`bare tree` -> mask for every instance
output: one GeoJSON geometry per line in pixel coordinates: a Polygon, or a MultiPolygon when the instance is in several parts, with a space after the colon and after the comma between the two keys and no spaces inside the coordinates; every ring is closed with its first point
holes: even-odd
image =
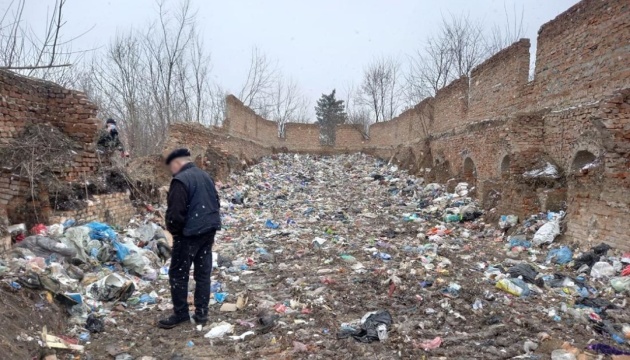
{"type": "Polygon", "coordinates": [[[472,69],[481,63],[488,55],[484,37],[483,26],[466,15],[443,17],[438,33],[427,40],[425,47],[410,58],[408,71],[406,75],[405,98],[408,107],[426,97],[435,95],[437,91],[459,77],[464,76],[469,76],[472,69]]]}
{"type": "Polygon", "coordinates": [[[284,130],[286,122],[308,123],[308,109],[310,105],[308,99],[304,96],[297,83],[294,79],[286,79],[280,72],[274,63],[264,53],[254,46],[252,52],[247,77],[239,93],[239,97],[244,104],[252,109],[259,115],[278,123],[278,136],[284,136],[284,130]]]}
{"type": "Polygon", "coordinates": [[[468,76],[474,67],[481,63],[487,56],[486,49],[484,45],[483,27],[481,23],[471,20],[468,15],[457,16],[451,15],[449,19],[443,17],[441,28],[442,34],[441,39],[445,40],[452,57],[452,65],[456,77],[468,76]]]}
{"type": "Polygon", "coordinates": [[[346,85],[344,89],[345,97],[345,105],[347,117],[346,123],[356,125],[363,133],[367,134],[369,131],[369,126],[373,121],[370,116],[370,108],[364,104],[359,92],[360,90],[352,83],[346,85]]]}
{"type": "Polygon", "coordinates": [[[381,57],[372,61],[364,71],[363,81],[361,85],[359,94],[362,103],[370,108],[371,114],[376,122],[384,121],[392,119],[398,112],[400,107],[400,92],[401,90],[399,81],[400,73],[400,65],[398,61],[394,59],[381,57]]]}
{"type": "Polygon", "coordinates": [[[523,21],[524,17],[524,8],[518,11],[515,4],[510,14],[504,3],[505,22],[502,25],[496,24],[489,30],[489,34],[486,37],[486,50],[487,54],[494,54],[506,47],[519,40],[524,34],[525,30],[523,21]]]}
{"type": "Polygon", "coordinates": [[[265,114],[270,110],[266,108],[269,96],[274,90],[275,85],[278,81],[278,71],[276,67],[268,58],[265,53],[261,52],[258,48],[254,47],[252,50],[247,78],[239,93],[239,98],[244,104],[260,114],[265,114]]]}
{"type": "Polygon", "coordinates": [[[210,125],[219,125],[225,117],[225,92],[210,80],[211,62],[202,40],[195,28],[196,17],[189,0],[183,0],[175,11],[168,10],[164,1],[158,2],[158,21],[151,24],[144,31],[140,30],[117,36],[110,44],[103,55],[91,63],[86,72],[92,76],[83,76],[77,86],[88,93],[89,97],[98,103],[103,117],[114,117],[119,120],[122,136],[133,156],[149,154],[159,151],[169,125],[179,121],[190,121],[210,125]]]}
{"type": "Polygon", "coordinates": [[[271,112],[268,116],[268,118],[278,123],[279,136],[284,137],[285,124],[288,122],[299,123],[304,123],[308,122],[308,109],[310,106],[308,99],[302,94],[297,84],[294,79],[284,80],[281,76],[274,85],[274,89],[269,98],[271,112]]]}
{"type": "Polygon", "coordinates": [[[43,33],[39,34],[28,24],[23,19],[24,10],[26,5],[26,0],[11,0],[0,18],[0,69],[9,69],[25,75],[55,81],[65,86],[71,79],[72,73],[69,67],[83,56],[85,51],[72,51],[70,44],[82,35],[65,40],[62,31],[65,24],[63,13],[66,0],[56,0],[53,8],[46,20],[46,26],[43,33]]]}

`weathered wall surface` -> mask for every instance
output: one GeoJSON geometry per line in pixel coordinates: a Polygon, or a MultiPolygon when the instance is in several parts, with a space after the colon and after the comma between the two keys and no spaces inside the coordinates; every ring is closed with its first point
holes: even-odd
{"type": "MultiPolygon", "coordinates": [[[[56,176],[70,184],[84,180],[86,175],[94,174],[101,165],[95,150],[95,144],[98,128],[102,124],[96,117],[97,107],[89,102],[82,93],[66,89],[52,83],[19,76],[8,71],[0,70],[0,146],[9,144],[12,139],[19,137],[26,127],[33,124],[49,124],[57,128],[80,146],[73,159],[69,159],[69,166],[58,170],[56,176]]],[[[0,224],[18,220],[30,219],[48,223],[50,217],[55,215],[50,206],[49,195],[38,188],[37,183],[31,184],[30,180],[13,173],[5,168],[0,175],[0,224]],[[30,209],[31,215],[26,213],[33,204],[41,211],[36,220],[32,213],[35,209],[30,209]]],[[[121,211],[120,198],[126,197],[126,202],[130,205],[129,196],[124,193],[102,195],[102,201],[97,199],[98,207],[90,210],[90,206],[77,212],[78,215],[94,220],[104,220],[105,211],[118,212],[112,218],[121,224],[132,216],[130,211],[121,211]],[[117,198],[116,203],[109,201],[107,197],[117,198]]]]}
{"type": "Polygon", "coordinates": [[[530,40],[523,39],[494,55],[472,71],[470,76],[458,79],[393,120],[371,125],[368,137],[349,125],[337,127],[335,146],[321,146],[317,125],[286,124],[285,138],[279,138],[274,124],[258,116],[233,96],[227,98],[228,115],[224,130],[214,132],[221,135],[226,149],[230,143],[240,144],[233,151],[244,153],[239,147],[249,145],[245,158],[254,158],[277,151],[327,153],[361,151],[398,161],[415,171],[423,171],[428,165],[432,170],[426,176],[443,181],[453,177],[475,184],[476,192],[486,207],[495,207],[501,213],[511,212],[524,216],[536,211],[553,210],[568,206],[568,238],[584,243],[605,241],[630,250],[630,241],[621,231],[621,223],[630,217],[630,172],[630,128],[628,96],[630,85],[630,2],[623,0],[583,0],[540,28],[537,43],[536,65],[533,80],[528,80],[530,40]],[[548,162],[559,168],[559,177],[552,181],[535,181],[525,178],[523,173],[548,162]],[[598,164],[584,173],[585,159],[598,164]]]}

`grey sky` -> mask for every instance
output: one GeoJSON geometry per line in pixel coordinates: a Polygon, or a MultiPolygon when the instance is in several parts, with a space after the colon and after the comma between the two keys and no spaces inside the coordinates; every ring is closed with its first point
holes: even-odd
{"type": "MultiPolygon", "coordinates": [[[[251,49],[256,46],[277,62],[284,75],[295,79],[313,104],[320,94],[335,88],[341,90],[350,82],[359,83],[364,66],[374,57],[382,55],[404,58],[419,48],[440,22],[441,14],[464,13],[489,25],[505,21],[504,7],[524,9],[524,24],[527,36],[534,44],[539,27],[574,4],[576,0],[446,0],[438,1],[416,0],[223,0],[193,0],[194,7],[198,8],[198,25],[213,59],[213,78],[230,91],[237,91],[244,80],[248,69],[251,49]]],[[[133,27],[140,28],[156,17],[155,0],[68,0],[66,7],[66,37],[77,35],[94,26],[94,29],[75,42],[74,50],[106,45],[118,31],[125,31],[133,27]]],[[[41,23],[52,0],[27,1],[26,20],[32,24],[41,23]]],[[[10,0],[0,0],[2,9],[10,0]]],[[[176,5],[177,0],[170,0],[171,5],[176,5]]]]}

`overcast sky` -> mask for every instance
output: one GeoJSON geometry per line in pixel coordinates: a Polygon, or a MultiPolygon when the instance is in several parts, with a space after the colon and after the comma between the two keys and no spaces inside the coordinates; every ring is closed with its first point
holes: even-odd
{"type": "MultiPolygon", "coordinates": [[[[198,24],[206,44],[211,52],[213,63],[213,78],[230,91],[237,91],[246,78],[252,46],[256,46],[276,61],[284,75],[295,79],[313,104],[321,94],[335,88],[342,90],[348,83],[360,81],[362,69],[373,57],[383,55],[404,58],[422,46],[427,37],[433,33],[443,15],[463,13],[488,25],[505,21],[505,8],[524,10],[525,37],[530,38],[534,46],[538,28],[578,1],[572,0],[320,0],[193,0],[193,6],[198,9],[198,24]]],[[[117,31],[126,31],[133,27],[141,28],[156,17],[155,0],[67,0],[65,15],[67,21],[65,38],[80,34],[93,27],[91,31],[76,41],[73,46],[74,50],[105,46],[117,31]]],[[[54,0],[27,0],[26,19],[31,24],[42,23],[54,0]]],[[[0,8],[6,7],[10,0],[0,0],[0,8]]],[[[169,0],[175,6],[178,0],[169,0]]]]}

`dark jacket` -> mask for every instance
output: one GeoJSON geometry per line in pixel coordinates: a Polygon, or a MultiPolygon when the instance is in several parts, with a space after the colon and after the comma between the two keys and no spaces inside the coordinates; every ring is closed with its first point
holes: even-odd
{"type": "Polygon", "coordinates": [[[97,143],[98,148],[103,151],[113,151],[115,150],[124,151],[122,143],[119,137],[118,131],[115,128],[111,131],[104,129],[100,131],[97,143]]]}
{"type": "Polygon", "coordinates": [[[204,171],[198,168],[192,163],[187,163],[172,179],[167,199],[166,226],[173,236],[195,237],[209,233],[214,230],[220,230],[221,226],[219,197],[212,178],[204,171]]]}

